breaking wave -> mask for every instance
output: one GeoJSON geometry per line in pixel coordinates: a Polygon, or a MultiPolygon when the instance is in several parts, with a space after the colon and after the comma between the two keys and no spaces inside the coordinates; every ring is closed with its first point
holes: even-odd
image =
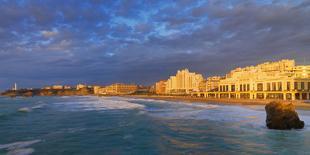
{"type": "Polygon", "coordinates": [[[109,110],[113,110],[132,109],[142,109],[146,106],[140,104],[128,102],[128,101],[119,100],[115,100],[111,98],[96,98],[90,97],[89,99],[83,98],[84,99],[79,99],[75,101],[69,101],[54,103],[56,105],[60,106],[65,109],[63,110],[76,111],[92,111],[109,110]]]}
{"type": "Polygon", "coordinates": [[[0,150],[3,149],[8,150],[7,155],[29,155],[33,153],[34,151],[34,149],[33,148],[29,148],[27,147],[37,143],[41,142],[41,140],[32,140],[30,141],[23,141],[17,142],[6,144],[0,144],[0,150]]]}

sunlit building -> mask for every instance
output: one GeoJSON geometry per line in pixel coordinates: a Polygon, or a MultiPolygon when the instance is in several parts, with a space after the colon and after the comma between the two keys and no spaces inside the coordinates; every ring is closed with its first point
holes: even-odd
{"type": "Polygon", "coordinates": [[[83,84],[79,84],[76,86],[76,90],[81,90],[79,89],[87,88],[87,85],[83,84]]]}
{"type": "Polygon", "coordinates": [[[164,80],[162,80],[155,83],[155,93],[158,94],[165,94],[166,90],[166,81],[164,80]]]}
{"type": "Polygon", "coordinates": [[[103,94],[104,90],[102,89],[105,87],[99,86],[93,86],[94,95],[95,94],[103,94]]]}
{"type": "Polygon", "coordinates": [[[199,85],[204,79],[202,75],[200,74],[189,72],[189,70],[188,69],[184,69],[182,70],[178,70],[176,75],[169,78],[166,83],[166,93],[169,94],[189,94],[192,92],[198,92],[199,90],[199,85]]]}
{"type": "Polygon", "coordinates": [[[222,80],[223,78],[224,77],[217,76],[213,76],[208,78],[207,77],[206,84],[206,91],[209,92],[213,92],[218,91],[219,86],[221,78],[222,80]]]}
{"type": "Polygon", "coordinates": [[[71,86],[66,85],[62,88],[67,89],[72,89],[71,86]]]}
{"type": "Polygon", "coordinates": [[[94,93],[100,95],[122,95],[131,94],[135,93],[138,89],[138,86],[133,84],[126,84],[120,83],[117,83],[104,87],[95,86],[94,89],[94,93]]]}
{"type": "Polygon", "coordinates": [[[218,86],[218,91],[214,92],[209,91],[198,95],[200,96],[222,98],[252,99],[272,99],[295,100],[310,100],[310,66],[296,66],[294,60],[282,60],[277,62],[268,62],[255,66],[251,66],[243,68],[238,68],[234,70],[227,74],[225,78],[220,80],[218,86]]]}
{"type": "Polygon", "coordinates": [[[59,90],[65,88],[61,85],[54,85],[50,87],[52,88],[50,89],[59,90]]]}

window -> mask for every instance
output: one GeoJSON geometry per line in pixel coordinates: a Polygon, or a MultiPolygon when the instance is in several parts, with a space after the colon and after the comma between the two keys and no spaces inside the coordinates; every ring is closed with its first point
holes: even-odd
{"type": "Polygon", "coordinates": [[[294,90],[297,90],[298,88],[298,82],[294,82],[294,90]]]}
{"type": "Polygon", "coordinates": [[[272,82],[272,91],[276,91],[277,90],[276,87],[276,82],[272,82]]]}
{"type": "Polygon", "coordinates": [[[229,86],[227,84],[226,86],[226,90],[228,93],[229,89],[229,86]]]}
{"type": "Polygon", "coordinates": [[[231,85],[231,91],[234,92],[235,92],[235,85],[231,85]]]}
{"type": "Polygon", "coordinates": [[[303,82],[301,82],[301,90],[304,90],[305,88],[305,83],[303,82]]]}
{"type": "Polygon", "coordinates": [[[247,84],[247,91],[250,91],[250,84],[247,84]]]}
{"type": "Polygon", "coordinates": [[[243,88],[241,84],[239,89],[241,90],[239,91],[243,91],[243,89],[241,88],[243,88]]]}
{"type": "Polygon", "coordinates": [[[282,82],[278,82],[278,90],[281,91],[282,91],[282,82]]]}
{"type": "Polygon", "coordinates": [[[310,82],[308,82],[308,90],[310,90],[310,82]]]}
{"type": "Polygon", "coordinates": [[[290,87],[290,82],[287,82],[287,90],[288,90],[292,89],[290,87]]]}
{"type": "Polygon", "coordinates": [[[258,83],[257,86],[257,91],[263,91],[263,83],[258,83]]]}
{"type": "Polygon", "coordinates": [[[267,91],[270,91],[271,90],[271,86],[270,83],[267,83],[267,91]]]}

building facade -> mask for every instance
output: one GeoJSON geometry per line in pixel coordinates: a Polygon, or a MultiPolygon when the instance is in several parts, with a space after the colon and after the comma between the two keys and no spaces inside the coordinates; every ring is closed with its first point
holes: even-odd
{"type": "Polygon", "coordinates": [[[310,66],[296,66],[294,60],[282,60],[277,62],[268,62],[255,66],[251,66],[243,68],[238,68],[234,70],[227,74],[225,78],[220,80],[218,86],[218,91],[214,92],[208,92],[198,95],[208,97],[225,98],[248,99],[270,99],[293,100],[310,100],[310,66]]]}
{"type": "Polygon", "coordinates": [[[100,95],[122,95],[131,94],[137,91],[138,90],[138,86],[133,84],[126,84],[120,83],[116,83],[105,87],[97,86],[94,87],[94,94],[100,95]]]}
{"type": "Polygon", "coordinates": [[[79,90],[87,87],[87,85],[83,84],[79,84],[77,85],[76,86],[76,90],[79,90]]]}
{"type": "Polygon", "coordinates": [[[165,94],[166,92],[166,82],[168,81],[162,80],[155,83],[155,93],[158,94],[165,94]]]}
{"type": "Polygon", "coordinates": [[[199,85],[204,79],[202,75],[200,74],[189,72],[189,70],[188,69],[184,69],[182,70],[178,70],[176,75],[169,78],[166,83],[166,93],[169,94],[189,94],[192,92],[198,92],[199,90],[199,85]]]}
{"type": "Polygon", "coordinates": [[[207,78],[206,85],[206,91],[209,92],[214,92],[218,91],[219,86],[221,78],[222,79],[224,78],[219,76],[218,76],[215,76],[207,78]]]}

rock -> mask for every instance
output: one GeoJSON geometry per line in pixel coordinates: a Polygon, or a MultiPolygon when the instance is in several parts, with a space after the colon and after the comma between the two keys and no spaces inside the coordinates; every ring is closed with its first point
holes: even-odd
{"type": "Polygon", "coordinates": [[[298,115],[296,111],[295,110],[295,106],[291,103],[285,103],[277,101],[274,101],[269,103],[265,106],[266,114],[267,112],[266,122],[266,126],[270,129],[286,130],[293,129],[302,129],[304,126],[304,122],[300,120],[298,115]]]}

